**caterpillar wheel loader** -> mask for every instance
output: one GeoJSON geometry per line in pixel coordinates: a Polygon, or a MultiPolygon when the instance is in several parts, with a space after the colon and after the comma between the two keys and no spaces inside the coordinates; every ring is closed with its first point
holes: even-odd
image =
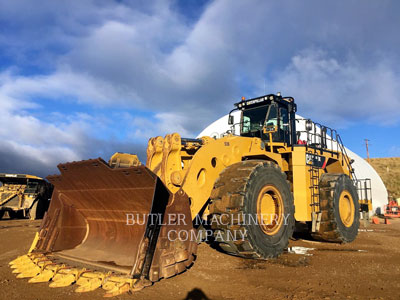
{"type": "Polygon", "coordinates": [[[33,220],[42,218],[48,208],[53,188],[51,184],[39,177],[31,175],[19,174],[4,174],[4,173],[0,175],[0,218],[1,220],[6,211],[11,219],[16,218],[24,218],[28,217],[33,220]]]}
{"type": "Polygon", "coordinates": [[[21,256],[10,263],[18,278],[30,278],[29,282],[50,282],[50,288],[75,284],[78,292],[90,291],[100,287],[106,290],[105,296],[114,296],[125,292],[138,290],[160,280],[183,272],[194,263],[198,243],[207,239],[226,253],[244,258],[263,259],[278,257],[287,247],[297,221],[307,224],[313,237],[326,242],[347,243],[355,240],[359,225],[359,205],[353,169],[339,135],[333,130],[308,120],[295,120],[296,105],[293,98],[273,94],[238,102],[234,110],[241,110],[241,119],[235,121],[230,113],[228,120],[233,129],[220,138],[203,137],[199,139],[182,138],[176,133],[151,138],[148,143],[146,164],[142,165],[135,155],[116,153],[107,163],[100,158],[57,165],[61,174],[47,177],[55,188],[49,209],[27,255],[21,256]],[[240,126],[240,133],[234,131],[240,126]]]}

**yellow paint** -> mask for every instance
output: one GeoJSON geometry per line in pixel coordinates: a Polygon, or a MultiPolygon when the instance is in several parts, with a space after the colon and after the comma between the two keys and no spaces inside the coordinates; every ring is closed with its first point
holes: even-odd
{"type": "Polygon", "coordinates": [[[163,154],[163,158],[161,164],[161,178],[166,186],[171,192],[175,193],[179,190],[179,186],[174,185],[171,179],[173,173],[182,171],[181,156],[180,157],[181,144],[181,138],[179,134],[175,133],[166,135],[164,141],[163,154]]]}
{"type": "Polygon", "coordinates": [[[109,161],[109,165],[112,167],[116,168],[121,167],[128,167],[137,166],[141,165],[137,155],[125,153],[115,152],[111,157],[109,161]]]}
{"type": "Polygon", "coordinates": [[[278,164],[282,165],[281,160],[281,155],[273,153],[273,155],[267,154],[265,150],[261,148],[261,140],[258,138],[251,138],[232,136],[228,136],[215,140],[210,140],[209,143],[200,148],[193,157],[188,168],[181,188],[187,193],[191,200],[192,219],[200,212],[207,202],[209,198],[215,182],[222,170],[235,163],[242,161],[246,156],[250,157],[259,155],[266,158],[271,157],[277,160],[278,164]]]}
{"type": "Polygon", "coordinates": [[[99,272],[85,272],[80,276],[76,282],[76,283],[79,287],[74,291],[79,293],[84,292],[92,291],[102,286],[104,279],[109,275],[99,272]]]}
{"type": "Polygon", "coordinates": [[[20,274],[16,276],[18,277],[16,278],[30,278],[35,276],[41,272],[41,268],[38,266],[34,264],[26,267],[25,269],[21,270],[20,274]]]}
{"type": "Polygon", "coordinates": [[[60,269],[55,275],[52,279],[52,281],[49,285],[49,287],[65,287],[70,285],[74,283],[79,277],[82,273],[86,271],[85,269],[70,268],[66,268],[64,269],[60,269]]]}
{"type": "MultiPolygon", "coordinates": [[[[181,188],[190,197],[192,219],[202,210],[204,218],[208,213],[207,203],[216,180],[221,172],[228,166],[247,159],[256,159],[276,162],[283,172],[292,173],[291,179],[295,208],[295,219],[299,221],[312,221],[312,214],[310,180],[310,166],[306,164],[306,152],[322,156],[330,163],[325,172],[343,173],[350,176],[350,172],[345,163],[346,158],[341,153],[332,155],[328,152],[302,147],[287,147],[284,143],[272,142],[274,143],[264,142],[259,138],[253,138],[228,135],[217,140],[206,137],[202,137],[202,145],[194,142],[188,142],[183,145],[179,134],[176,133],[150,139],[147,151],[148,156],[146,166],[158,175],[171,192],[175,193],[181,188]]],[[[325,171],[321,170],[320,175],[325,171]]]]}
{"type": "Polygon", "coordinates": [[[12,268],[19,264],[19,263],[23,263],[27,261],[29,261],[32,259],[28,256],[30,255],[22,255],[24,256],[20,256],[13,260],[14,261],[9,262],[9,264],[11,267],[12,268]]]}
{"type": "Polygon", "coordinates": [[[151,170],[158,176],[161,177],[161,164],[163,157],[163,149],[164,139],[160,136],[157,137],[149,139],[147,150],[147,157],[146,166],[151,170]]]}
{"type": "Polygon", "coordinates": [[[59,265],[51,264],[52,265],[47,265],[39,274],[29,280],[28,282],[32,283],[36,283],[47,282],[51,280],[60,268],[60,266],[59,265]]]}
{"type": "Polygon", "coordinates": [[[292,160],[293,184],[293,193],[295,209],[295,219],[298,221],[311,221],[311,201],[310,180],[309,168],[306,164],[306,151],[305,147],[294,147],[294,151],[292,153],[292,160]]]}
{"type": "Polygon", "coordinates": [[[278,189],[274,186],[270,185],[265,185],[261,190],[257,199],[257,215],[258,221],[263,232],[268,235],[275,235],[279,231],[283,224],[284,206],[281,194],[278,189]]]}
{"type": "Polygon", "coordinates": [[[350,193],[346,190],[344,190],[341,194],[339,198],[339,213],[342,223],[347,227],[351,227],[354,221],[354,204],[353,199],[350,193]]]}
{"type": "Polygon", "coordinates": [[[38,241],[39,241],[39,232],[36,232],[34,239],[29,250],[28,249],[28,253],[30,253],[34,250],[36,246],[38,241]]]}
{"type": "Polygon", "coordinates": [[[129,283],[118,283],[114,288],[107,291],[108,292],[104,294],[104,297],[112,297],[116,296],[129,292],[131,289],[131,287],[129,283]]]}
{"type": "Polygon", "coordinates": [[[111,272],[106,273],[87,271],[85,268],[79,269],[53,263],[49,258],[42,254],[37,254],[34,253],[26,255],[20,256],[9,263],[10,267],[14,268],[14,273],[18,273],[17,278],[30,278],[29,283],[35,283],[53,281],[48,285],[51,287],[65,287],[74,283],[78,286],[75,292],[85,292],[92,291],[100,287],[107,291],[104,295],[104,297],[110,297],[119,295],[128,292],[133,289],[133,287],[137,280],[124,276],[111,276],[111,272]]]}
{"type": "Polygon", "coordinates": [[[360,205],[364,204],[368,205],[368,211],[372,211],[373,207],[372,209],[372,202],[371,200],[363,199],[359,199],[359,203],[360,205]]]}
{"type": "Polygon", "coordinates": [[[109,276],[106,280],[102,286],[103,289],[107,291],[107,293],[103,296],[106,297],[111,297],[119,295],[128,292],[132,289],[134,284],[134,283],[138,280],[129,278],[114,276],[109,276]]]}

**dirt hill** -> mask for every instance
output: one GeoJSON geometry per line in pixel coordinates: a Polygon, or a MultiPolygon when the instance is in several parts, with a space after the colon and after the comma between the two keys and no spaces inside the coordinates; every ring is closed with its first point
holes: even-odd
{"type": "Polygon", "coordinates": [[[400,198],[400,157],[394,157],[390,158],[373,158],[370,163],[378,173],[381,177],[388,191],[389,195],[395,198],[400,198]]]}

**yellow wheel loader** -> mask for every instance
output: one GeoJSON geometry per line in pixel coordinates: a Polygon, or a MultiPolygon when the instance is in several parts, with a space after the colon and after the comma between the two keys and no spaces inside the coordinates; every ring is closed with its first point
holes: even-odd
{"type": "Polygon", "coordinates": [[[286,249],[296,222],[307,224],[311,234],[317,239],[329,242],[346,243],[355,240],[358,230],[360,209],[352,164],[336,131],[308,120],[300,120],[295,118],[296,106],[293,98],[273,94],[238,102],[234,110],[241,110],[241,119],[235,121],[231,113],[228,119],[232,129],[220,138],[203,137],[199,139],[182,138],[176,133],[149,139],[146,165],[141,165],[135,155],[116,153],[107,164],[101,158],[58,165],[61,174],[47,177],[55,188],[48,213],[45,217],[28,254],[9,263],[20,278],[29,277],[31,282],[50,282],[51,287],[65,286],[75,283],[79,293],[101,287],[107,291],[106,297],[140,289],[160,280],[183,272],[193,264],[198,243],[205,240],[229,254],[245,258],[262,259],[277,257],[286,249]]]}
{"type": "Polygon", "coordinates": [[[33,220],[42,218],[48,208],[53,189],[52,185],[42,178],[36,176],[23,174],[8,174],[2,173],[0,176],[0,218],[1,220],[6,211],[11,219],[16,218],[23,218],[28,217],[33,220]]]}

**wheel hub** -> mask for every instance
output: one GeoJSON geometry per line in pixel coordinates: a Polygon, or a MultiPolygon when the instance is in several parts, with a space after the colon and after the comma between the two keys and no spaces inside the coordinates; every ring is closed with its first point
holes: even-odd
{"type": "Polygon", "coordinates": [[[351,227],[354,221],[354,203],[351,194],[347,191],[346,190],[341,193],[339,200],[339,210],[340,218],[343,224],[347,227],[351,227]]]}
{"type": "Polygon", "coordinates": [[[257,217],[258,223],[263,232],[268,235],[273,235],[277,233],[281,227],[283,222],[283,215],[284,209],[283,202],[281,194],[278,189],[274,186],[270,185],[265,185],[260,191],[257,201],[257,217]]]}

